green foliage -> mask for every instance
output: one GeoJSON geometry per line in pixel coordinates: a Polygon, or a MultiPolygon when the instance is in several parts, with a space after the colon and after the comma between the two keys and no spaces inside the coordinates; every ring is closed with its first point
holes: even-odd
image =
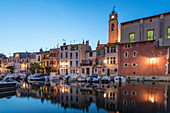
{"type": "Polygon", "coordinates": [[[58,72],[58,69],[56,68],[51,71],[53,72],[58,72]]]}
{"type": "Polygon", "coordinates": [[[51,67],[45,67],[46,72],[49,76],[50,75],[51,69],[51,67]]]}
{"type": "Polygon", "coordinates": [[[14,69],[14,66],[10,66],[6,67],[6,69],[10,69],[10,73],[13,73],[14,69]]]}
{"type": "Polygon", "coordinates": [[[31,63],[30,68],[31,73],[34,74],[34,73],[40,71],[38,70],[43,70],[43,69],[40,65],[39,63],[33,62],[35,63],[31,63]]]}

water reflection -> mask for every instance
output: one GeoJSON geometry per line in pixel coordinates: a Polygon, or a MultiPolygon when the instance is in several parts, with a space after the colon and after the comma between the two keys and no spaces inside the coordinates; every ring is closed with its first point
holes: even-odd
{"type": "Polygon", "coordinates": [[[49,83],[43,82],[45,83],[22,83],[21,88],[17,89],[16,94],[17,98],[24,98],[22,97],[40,99],[43,104],[45,99],[51,101],[51,104],[57,104],[61,106],[62,108],[67,109],[72,108],[70,109],[75,109],[80,110],[83,112],[87,112],[91,113],[92,112],[89,108],[93,104],[94,104],[93,109],[97,109],[97,113],[98,112],[102,109],[104,109],[103,113],[104,112],[113,113],[156,113],[154,112],[166,113],[170,112],[170,99],[169,101],[170,93],[170,88],[168,84],[149,84],[129,83],[120,87],[119,86],[112,83],[108,84],[98,84],[78,83],[74,83],[68,84],[60,82],[53,83],[49,83]]]}

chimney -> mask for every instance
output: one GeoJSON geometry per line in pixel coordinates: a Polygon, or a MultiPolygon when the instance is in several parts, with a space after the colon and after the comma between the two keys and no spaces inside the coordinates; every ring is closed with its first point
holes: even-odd
{"type": "Polygon", "coordinates": [[[83,46],[84,44],[84,39],[83,41],[83,46]]]}
{"type": "Polygon", "coordinates": [[[87,40],[86,43],[87,46],[89,46],[89,40],[87,40]]]}
{"type": "Polygon", "coordinates": [[[98,42],[97,46],[101,45],[100,44],[100,40],[98,40],[98,42]]]}
{"type": "Polygon", "coordinates": [[[40,50],[40,53],[44,52],[43,51],[42,47],[40,50]]]}
{"type": "Polygon", "coordinates": [[[63,43],[63,45],[66,45],[66,43],[63,43]]]}

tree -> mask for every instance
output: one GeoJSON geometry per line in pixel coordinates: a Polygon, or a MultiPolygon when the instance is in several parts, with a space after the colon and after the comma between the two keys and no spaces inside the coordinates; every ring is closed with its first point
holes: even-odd
{"type": "Polygon", "coordinates": [[[51,67],[45,67],[46,72],[49,76],[50,75],[51,69],[51,67]]]}
{"type": "Polygon", "coordinates": [[[6,69],[10,69],[10,73],[13,73],[14,69],[14,66],[7,66],[6,69]]]}
{"type": "Polygon", "coordinates": [[[31,73],[34,74],[35,72],[39,72],[38,71],[43,69],[40,65],[39,63],[33,62],[35,63],[31,63],[30,68],[31,73]]]}

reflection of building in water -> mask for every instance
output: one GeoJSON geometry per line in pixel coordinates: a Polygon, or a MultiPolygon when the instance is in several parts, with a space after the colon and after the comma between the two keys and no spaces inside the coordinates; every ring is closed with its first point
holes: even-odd
{"type": "Polygon", "coordinates": [[[111,112],[111,111],[115,111],[117,108],[117,94],[118,89],[116,89],[113,87],[109,87],[106,85],[104,86],[99,84],[97,87],[87,87],[87,85],[85,84],[81,84],[77,83],[68,85],[64,84],[57,84],[52,86],[44,84],[28,84],[24,83],[23,85],[22,83],[22,88],[17,91],[17,97],[28,97],[37,98],[41,99],[42,103],[45,100],[51,100],[51,103],[56,104],[56,103],[60,103],[62,107],[67,108],[73,108],[78,109],[89,112],[89,107],[91,104],[92,103],[96,103],[97,110],[98,110],[99,112],[100,108],[105,109],[111,112]]]}
{"type": "Polygon", "coordinates": [[[97,107],[103,108],[108,110],[111,111],[115,111],[117,108],[117,97],[118,89],[113,87],[109,87],[111,88],[107,88],[103,89],[103,88],[96,91],[96,103],[97,107]]]}
{"type": "Polygon", "coordinates": [[[76,85],[69,85],[71,86],[66,85],[62,85],[60,90],[61,92],[60,101],[61,99],[61,105],[65,107],[65,108],[69,107],[72,108],[83,109],[84,111],[85,107],[87,112],[88,110],[88,106],[91,104],[88,102],[86,102],[86,95],[82,93],[80,88],[76,85]]]}
{"type": "Polygon", "coordinates": [[[167,105],[166,107],[167,101],[167,88],[166,86],[150,85],[146,85],[142,84],[142,85],[129,84],[123,87],[119,88],[118,99],[118,108],[120,111],[121,112],[125,112],[131,113],[129,112],[138,113],[153,113],[157,111],[164,112],[167,110],[167,105]]]}

